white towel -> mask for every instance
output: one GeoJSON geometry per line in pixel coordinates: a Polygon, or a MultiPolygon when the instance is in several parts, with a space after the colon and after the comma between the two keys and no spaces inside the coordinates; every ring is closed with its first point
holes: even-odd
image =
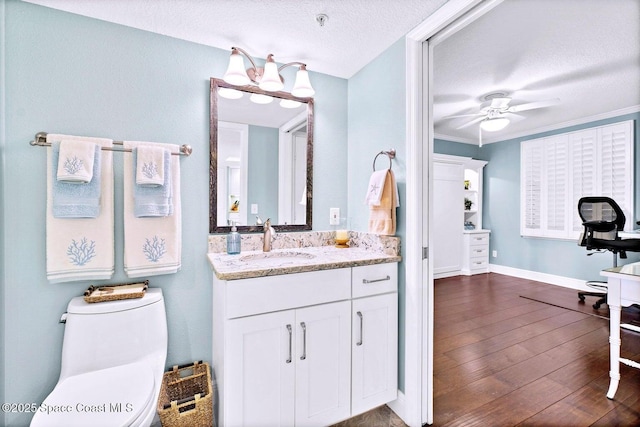
{"type": "MultiPolygon", "coordinates": [[[[101,184],[101,203],[99,215],[95,218],[54,218],[53,213],[52,182],[56,177],[56,172],[52,163],[52,150],[49,148],[47,155],[47,201],[46,224],[46,249],[47,277],[52,283],[85,280],[106,280],[112,277],[114,270],[114,217],[113,172],[112,151],[103,151],[100,156],[101,184]]],[[[76,137],[65,135],[48,134],[47,142],[66,140],[77,140],[88,141],[103,147],[112,147],[112,140],[97,138],[76,137]]]]}
{"type": "Polygon", "coordinates": [[[136,184],[143,186],[162,186],[164,183],[164,165],[165,153],[167,149],[162,147],[146,145],[141,145],[135,148],[137,160],[136,161],[136,184]]]}
{"type": "MultiPolygon", "coordinates": [[[[181,268],[181,248],[182,242],[180,182],[180,157],[171,155],[171,189],[173,208],[173,214],[165,217],[136,217],[134,211],[135,203],[134,198],[135,184],[133,156],[125,156],[123,165],[124,195],[124,268],[127,275],[131,278],[175,273],[181,268]]],[[[163,144],[155,144],[177,153],[179,149],[178,145],[163,144]]],[[[130,149],[144,143],[124,141],[124,147],[130,149]]]]}
{"type": "Polygon", "coordinates": [[[382,191],[384,187],[385,181],[387,174],[387,169],[378,171],[374,171],[370,177],[369,183],[365,200],[365,203],[370,206],[379,206],[381,201],[382,191]]]}
{"type": "Polygon", "coordinates": [[[79,183],[87,183],[91,182],[93,175],[95,151],[96,144],[85,140],[63,139],[60,141],[59,158],[57,165],[57,180],[61,181],[79,183]]]}

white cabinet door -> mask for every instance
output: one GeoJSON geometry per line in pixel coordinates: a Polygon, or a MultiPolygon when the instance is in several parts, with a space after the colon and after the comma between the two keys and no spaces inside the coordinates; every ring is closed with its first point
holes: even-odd
{"type": "Polygon", "coordinates": [[[227,427],[244,426],[276,426],[289,427],[294,425],[295,371],[295,335],[295,310],[278,312],[229,320],[226,339],[227,345],[225,357],[225,381],[224,418],[220,422],[227,427]]]}
{"type": "Polygon", "coordinates": [[[351,332],[351,323],[350,319],[351,301],[340,302],[309,307],[296,310],[296,349],[295,353],[296,373],[296,381],[295,426],[326,426],[350,417],[351,354],[350,350],[351,332]]]}
{"type": "Polygon", "coordinates": [[[390,402],[397,398],[397,346],[398,328],[397,293],[381,295],[353,300],[352,333],[352,417],[377,406],[390,402]]]}
{"type": "Polygon", "coordinates": [[[433,207],[434,211],[433,218],[434,226],[429,228],[433,234],[433,240],[434,274],[453,272],[461,270],[462,252],[462,233],[464,221],[463,174],[463,164],[434,162],[433,207]]]}

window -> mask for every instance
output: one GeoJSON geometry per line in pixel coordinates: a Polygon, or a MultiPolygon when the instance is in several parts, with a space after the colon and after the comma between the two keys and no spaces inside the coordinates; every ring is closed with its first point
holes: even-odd
{"type": "Polygon", "coordinates": [[[582,229],[581,220],[577,212],[578,200],[584,196],[607,196],[613,198],[622,208],[627,218],[626,228],[632,228],[634,199],[633,184],[634,176],[633,163],[633,120],[620,123],[521,142],[521,236],[528,236],[567,239],[577,239],[582,229]]]}

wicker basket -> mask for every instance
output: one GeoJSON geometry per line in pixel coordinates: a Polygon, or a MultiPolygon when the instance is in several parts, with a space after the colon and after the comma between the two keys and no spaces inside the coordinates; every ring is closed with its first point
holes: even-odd
{"type": "Polygon", "coordinates": [[[198,361],[188,365],[175,366],[164,374],[159,395],[157,410],[163,427],[213,427],[213,397],[209,364],[198,361]]]}

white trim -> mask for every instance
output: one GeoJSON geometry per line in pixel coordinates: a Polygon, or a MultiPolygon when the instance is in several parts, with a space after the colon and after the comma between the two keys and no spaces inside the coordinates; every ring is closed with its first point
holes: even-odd
{"type": "MultiPolygon", "coordinates": [[[[633,106],[582,118],[542,127],[518,133],[508,134],[495,138],[487,139],[483,137],[483,144],[486,144],[505,141],[518,138],[531,136],[542,133],[558,130],[565,128],[582,125],[598,121],[622,116],[635,113],[640,112],[640,105],[633,106]]],[[[473,145],[477,145],[477,140],[460,137],[456,137],[442,134],[434,134],[436,139],[469,144],[473,145]]]]}
{"type": "Polygon", "coordinates": [[[406,409],[406,399],[404,394],[399,389],[397,399],[393,401],[388,403],[387,406],[399,417],[404,420],[406,417],[405,411],[406,409]]]}
{"type": "Polygon", "coordinates": [[[586,286],[586,281],[584,280],[533,271],[495,264],[490,264],[489,267],[490,272],[541,282],[560,286],[578,290],[593,290],[586,286]]]}
{"type": "Polygon", "coordinates": [[[422,83],[433,78],[429,65],[424,72],[423,53],[423,43],[480,2],[480,0],[449,0],[405,37],[406,59],[406,99],[407,215],[407,227],[405,259],[406,278],[405,283],[405,350],[404,399],[394,405],[404,422],[411,427],[419,427],[426,423],[433,423],[433,278],[430,263],[422,260],[422,246],[429,246],[428,229],[423,229],[423,205],[424,185],[422,170],[424,164],[430,165],[433,148],[433,122],[428,84],[425,88],[422,83]],[[428,111],[426,125],[422,120],[425,103],[428,111]]]}

